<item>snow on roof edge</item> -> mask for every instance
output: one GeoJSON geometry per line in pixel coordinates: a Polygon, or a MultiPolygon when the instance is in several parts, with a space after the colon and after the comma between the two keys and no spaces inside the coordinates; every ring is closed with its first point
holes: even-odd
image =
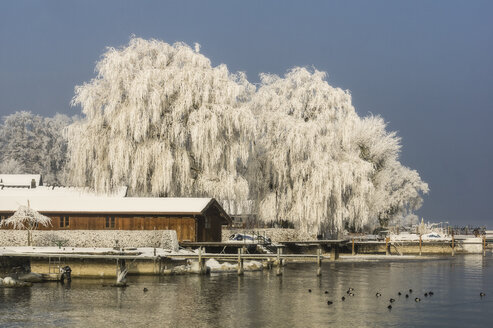
{"type": "Polygon", "coordinates": [[[28,197],[2,197],[0,199],[0,212],[15,212],[20,205],[27,205],[28,200],[31,207],[39,212],[46,213],[85,213],[90,214],[103,213],[126,214],[150,214],[201,214],[209,205],[213,200],[213,198],[153,198],[127,197],[123,198],[111,197],[28,197]]]}

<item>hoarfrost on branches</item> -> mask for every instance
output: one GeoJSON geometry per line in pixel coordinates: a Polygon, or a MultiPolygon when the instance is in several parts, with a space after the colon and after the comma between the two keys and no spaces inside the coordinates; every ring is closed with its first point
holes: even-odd
{"type": "Polygon", "coordinates": [[[17,161],[17,160],[11,158],[7,158],[1,162],[0,163],[0,172],[6,174],[20,174],[24,173],[25,169],[22,164],[17,161]]]}
{"type": "Polygon", "coordinates": [[[32,245],[32,230],[36,230],[39,225],[46,226],[51,226],[51,218],[45,216],[39,213],[31,208],[29,205],[25,206],[21,205],[13,215],[4,220],[0,222],[0,226],[10,227],[10,226],[14,229],[23,229],[28,231],[28,246],[32,245]]]}
{"type": "Polygon", "coordinates": [[[241,172],[245,171],[251,148],[254,132],[254,118],[242,103],[248,100],[254,88],[242,73],[231,74],[225,65],[212,66],[209,59],[200,54],[198,45],[193,49],[182,43],[169,44],[158,41],[133,38],[127,47],[120,49],[109,48],[96,67],[97,76],[88,83],[77,87],[73,103],[81,105],[85,119],[71,126],[69,130],[70,168],[75,185],[94,187],[97,191],[104,192],[125,184],[131,194],[138,195],[171,196],[213,196],[227,204],[234,204],[236,199],[248,199],[248,183],[241,172]]]}
{"type": "Polygon", "coordinates": [[[273,75],[262,75],[261,85],[251,101],[251,109],[259,119],[256,141],[259,167],[253,170],[258,173],[253,180],[257,185],[258,211],[261,217],[268,220],[289,220],[302,230],[324,234],[337,232],[346,226],[357,230],[375,224],[377,218],[384,219],[399,212],[418,208],[421,200],[420,194],[428,191],[427,185],[421,181],[417,173],[402,166],[398,161],[400,141],[396,134],[385,132],[385,124],[381,118],[372,116],[362,119],[357,115],[351,102],[351,95],[346,91],[331,87],[325,80],[325,73],[317,71],[311,72],[304,68],[294,68],[283,78],[273,75]]]}
{"type": "Polygon", "coordinates": [[[417,172],[403,166],[399,163],[400,140],[395,133],[386,131],[386,123],[378,116],[359,117],[352,104],[349,92],[329,86],[324,72],[295,67],[283,77],[262,73],[259,88],[253,87],[242,73],[231,74],[224,64],[214,68],[197,45],[193,49],[182,43],[169,44],[159,41],[134,38],[122,49],[109,48],[96,67],[97,76],[88,83],[76,87],[73,105],[80,104],[86,118],[71,125],[68,131],[70,157],[69,168],[73,184],[92,187],[98,191],[105,192],[126,184],[131,194],[139,196],[204,196],[217,198],[229,213],[258,213],[263,220],[287,220],[306,232],[325,234],[338,232],[344,228],[360,229],[386,223],[392,217],[409,213],[421,206],[421,195],[428,191],[428,186],[420,178],[417,172]]]}
{"type": "Polygon", "coordinates": [[[64,134],[64,130],[69,124],[73,122],[73,119],[61,114],[57,114],[53,117],[44,118],[26,111],[20,111],[5,117],[0,127],[0,173],[11,174],[27,173],[34,174],[42,173],[45,183],[52,184],[61,184],[65,183],[64,169],[66,161],[67,151],[67,142],[64,134]]]}
{"type": "Polygon", "coordinates": [[[405,216],[420,208],[422,201],[421,194],[426,194],[429,190],[428,185],[422,181],[417,171],[409,169],[401,164],[398,159],[399,154],[401,149],[400,140],[394,132],[389,133],[385,131],[386,126],[383,120],[379,117],[370,116],[360,120],[355,130],[356,139],[360,149],[360,156],[365,160],[373,164],[374,169],[371,178],[374,187],[374,191],[369,199],[369,203],[372,209],[372,215],[376,216],[381,226],[386,226],[391,219],[395,216],[405,216]]]}

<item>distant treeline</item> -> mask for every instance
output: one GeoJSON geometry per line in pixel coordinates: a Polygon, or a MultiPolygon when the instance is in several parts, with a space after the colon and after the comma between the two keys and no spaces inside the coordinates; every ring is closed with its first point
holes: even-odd
{"type": "Polygon", "coordinates": [[[67,162],[67,139],[65,134],[65,130],[68,125],[74,122],[74,119],[62,114],[57,114],[53,117],[43,117],[27,111],[20,111],[4,117],[0,125],[0,173],[9,174],[18,174],[23,173],[38,174],[42,174],[43,178],[45,184],[54,185],[63,185],[66,181],[66,173],[65,166],[67,162]]]}

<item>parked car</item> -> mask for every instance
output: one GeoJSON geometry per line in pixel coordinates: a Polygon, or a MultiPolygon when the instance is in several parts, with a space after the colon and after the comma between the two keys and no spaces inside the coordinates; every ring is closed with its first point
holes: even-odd
{"type": "Polygon", "coordinates": [[[232,235],[229,238],[230,241],[239,242],[251,243],[266,244],[271,244],[271,240],[270,238],[259,235],[253,235],[241,233],[236,233],[232,235]]]}

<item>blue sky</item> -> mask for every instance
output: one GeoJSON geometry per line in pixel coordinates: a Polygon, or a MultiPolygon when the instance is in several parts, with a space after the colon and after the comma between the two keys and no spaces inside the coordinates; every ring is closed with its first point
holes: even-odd
{"type": "Polygon", "coordinates": [[[447,221],[453,224],[493,225],[492,204],[493,120],[493,1],[247,1],[4,1],[0,2],[0,116],[20,110],[28,110],[45,116],[56,113],[77,114],[79,109],[70,107],[74,86],[94,77],[94,65],[107,46],[122,46],[128,42],[130,35],[173,42],[200,43],[202,52],[215,64],[226,63],[231,71],[245,71],[252,82],[257,82],[259,72],[282,74],[294,66],[310,66],[327,72],[329,84],[351,90],[355,107],[360,115],[371,113],[383,116],[391,130],[397,131],[403,140],[402,163],[418,171],[431,188],[423,207],[417,214],[433,221],[447,221]]]}

